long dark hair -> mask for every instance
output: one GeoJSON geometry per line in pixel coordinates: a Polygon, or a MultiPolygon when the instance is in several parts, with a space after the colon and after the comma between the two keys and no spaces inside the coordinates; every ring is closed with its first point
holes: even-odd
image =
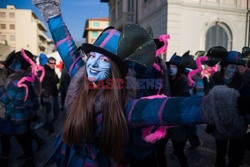
{"type": "MultiPolygon", "coordinates": [[[[102,152],[107,155],[112,157],[117,160],[122,159],[123,155],[123,149],[126,139],[128,132],[124,111],[124,107],[126,102],[125,86],[124,84],[123,89],[103,89],[102,96],[102,132],[100,138],[100,143],[98,143],[102,152]]],[[[89,89],[88,84],[86,69],[85,68],[84,76],[78,95],[71,107],[70,112],[67,118],[63,128],[63,141],[69,144],[75,144],[81,146],[84,141],[93,141],[94,138],[96,138],[95,134],[96,130],[95,109],[95,102],[97,94],[100,90],[96,89],[89,89]]],[[[117,66],[110,60],[111,68],[111,79],[121,79],[121,74],[117,66]]]]}

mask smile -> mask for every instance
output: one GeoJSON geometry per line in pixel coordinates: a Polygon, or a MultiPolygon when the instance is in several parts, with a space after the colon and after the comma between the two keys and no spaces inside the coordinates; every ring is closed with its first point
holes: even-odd
{"type": "Polygon", "coordinates": [[[90,67],[90,72],[94,74],[96,74],[100,72],[101,71],[91,68],[90,67]]]}
{"type": "Polygon", "coordinates": [[[93,82],[101,80],[104,80],[110,77],[110,72],[111,67],[109,61],[106,56],[103,55],[99,53],[94,52],[90,52],[92,53],[89,53],[89,57],[86,63],[86,67],[87,71],[88,79],[93,82]]]}

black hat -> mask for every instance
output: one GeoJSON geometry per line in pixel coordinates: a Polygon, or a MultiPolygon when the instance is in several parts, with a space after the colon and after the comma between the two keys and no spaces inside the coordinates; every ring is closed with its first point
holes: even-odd
{"type": "Polygon", "coordinates": [[[207,65],[211,67],[216,65],[216,64],[222,60],[224,60],[225,59],[227,55],[227,51],[224,47],[220,46],[215,46],[211,48],[208,51],[206,56],[208,57],[207,65]]]}
{"type": "Polygon", "coordinates": [[[250,61],[250,48],[246,46],[242,48],[242,58],[245,64],[249,64],[250,63],[249,59],[250,61]]]}
{"type": "Polygon", "coordinates": [[[157,39],[154,39],[154,42],[157,48],[158,49],[164,46],[164,42],[160,41],[157,37],[157,39]]]}
{"type": "MultiPolygon", "coordinates": [[[[18,71],[24,69],[28,69],[29,66],[30,68],[30,63],[27,62],[23,57],[21,53],[21,51],[17,52],[15,52],[15,50],[13,51],[9,54],[4,62],[5,63],[3,63],[6,68],[11,70],[14,71],[18,71]]],[[[24,50],[24,51],[29,58],[35,62],[34,57],[34,55],[29,51],[28,50],[24,50]]]]}
{"type": "Polygon", "coordinates": [[[117,55],[126,61],[134,61],[146,67],[153,65],[153,64],[155,60],[156,46],[153,39],[147,31],[142,27],[136,24],[129,24],[124,26],[122,30],[118,48],[118,52],[117,55]]]}
{"type": "Polygon", "coordinates": [[[180,66],[181,61],[181,57],[175,53],[174,53],[168,62],[166,62],[167,65],[172,64],[178,66],[180,66]]]}
{"type": "Polygon", "coordinates": [[[193,69],[193,70],[197,68],[195,60],[194,61],[194,56],[190,55],[190,53],[189,55],[190,51],[185,52],[183,55],[182,54],[180,65],[186,68],[193,69]]]}

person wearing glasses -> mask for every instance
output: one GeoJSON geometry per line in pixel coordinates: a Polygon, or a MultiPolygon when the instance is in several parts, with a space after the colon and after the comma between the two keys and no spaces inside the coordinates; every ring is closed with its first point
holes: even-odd
{"type": "Polygon", "coordinates": [[[49,134],[53,134],[54,132],[54,126],[53,124],[59,114],[59,105],[58,96],[59,90],[58,92],[57,84],[59,83],[59,79],[56,73],[55,72],[56,59],[52,57],[49,57],[46,64],[44,66],[45,72],[45,76],[42,82],[42,86],[41,103],[45,108],[46,118],[45,125],[44,123],[43,129],[49,132],[49,134]]]}

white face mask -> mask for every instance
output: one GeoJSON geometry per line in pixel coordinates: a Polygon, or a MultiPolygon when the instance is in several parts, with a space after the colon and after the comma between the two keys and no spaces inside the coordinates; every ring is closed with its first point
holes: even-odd
{"type": "Polygon", "coordinates": [[[169,69],[169,75],[171,76],[175,76],[177,74],[178,68],[175,66],[171,65],[169,69]]]}

